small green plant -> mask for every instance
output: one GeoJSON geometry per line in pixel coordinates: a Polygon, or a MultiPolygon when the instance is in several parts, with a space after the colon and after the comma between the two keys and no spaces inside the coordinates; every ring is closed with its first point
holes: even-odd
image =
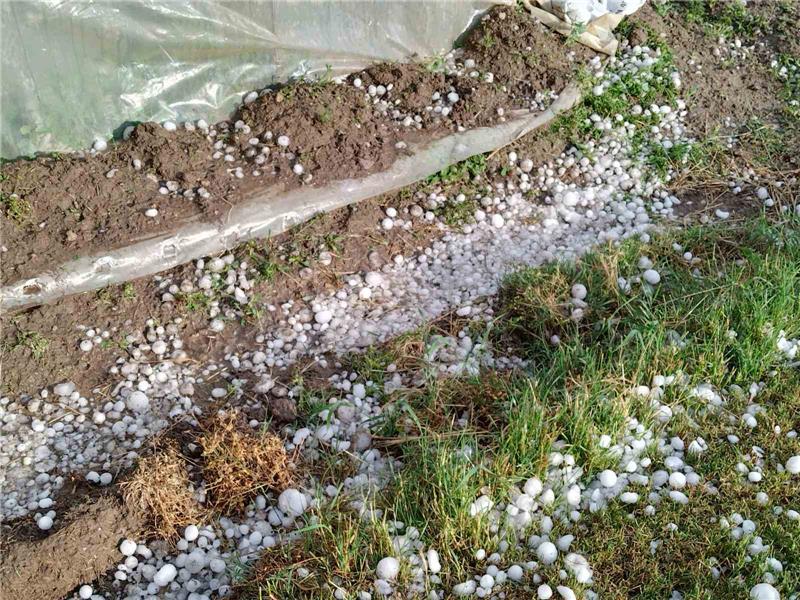
{"type": "Polygon", "coordinates": [[[487,169],[486,155],[478,154],[458,163],[449,166],[435,174],[428,177],[426,183],[430,185],[445,184],[450,184],[460,182],[466,182],[483,174],[487,169]]]}
{"type": "Polygon", "coordinates": [[[178,294],[178,298],[188,310],[193,312],[206,311],[210,308],[212,299],[200,290],[195,292],[178,294]]]}
{"type": "Polygon", "coordinates": [[[438,72],[443,70],[445,63],[445,58],[441,55],[436,55],[426,63],[426,69],[430,72],[438,72]]]}
{"type": "Polygon", "coordinates": [[[12,194],[0,193],[0,204],[6,217],[18,224],[25,222],[29,218],[32,209],[30,203],[16,194],[12,194]]]}
{"type": "Polygon", "coordinates": [[[38,360],[43,357],[50,344],[49,340],[37,332],[21,330],[17,332],[15,341],[12,346],[12,349],[20,348],[24,348],[28,349],[33,357],[38,360]]]}
{"type": "Polygon", "coordinates": [[[136,297],[136,293],[134,285],[129,282],[123,285],[122,290],[122,295],[123,299],[127,300],[131,300],[136,297]]]}
{"type": "Polygon", "coordinates": [[[332,109],[328,106],[324,106],[318,110],[317,114],[317,118],[321,124],[326,124],[330,123],[333,119],[333,114],[332,109]]]}
{"type": "Polygon", "coordinates": [[[487,32],[480,40],[479,42],[482,47],[487,50],[493,48],[497,43],[497,41],[493,34],[487,32]]]}
{"type": "Polygon", "coordinates": [[[579,22],[573,24],[569,35],[566,40],[566,44],[569,45],[576,43],[587,29],[586,23],[579,22]]]}

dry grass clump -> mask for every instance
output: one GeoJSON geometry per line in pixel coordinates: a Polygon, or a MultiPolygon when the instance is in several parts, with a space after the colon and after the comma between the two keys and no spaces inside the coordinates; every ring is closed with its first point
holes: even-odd
{"type": "Polygon", "coordinates": [[[243,510],[251,499],[262,489],[280,492],[289,487],[292,481],[291,466],[281,440],[270,432],[253,432],[243,421],[239,415],[233,413],[214,417],[207,422],[199,439],[202,448],[203,470],[209,502],[214,509],[226,514],[230,512],[243,510]]]}
{"type": "Polygon", "coordinates": [[[170,444],[166,449],[140,460],[137,468],[133,475],[121,485],[123,496],[126,504],[130,509],[144,511],[146,520],[149,525],[149,533],[162,539],[168,539],[174,536],[179,530],[188,525],[202,523],[207,516],[207,512],[197,501],[192,493],[187,469],[184,460],[176,448],[170,444]]]}

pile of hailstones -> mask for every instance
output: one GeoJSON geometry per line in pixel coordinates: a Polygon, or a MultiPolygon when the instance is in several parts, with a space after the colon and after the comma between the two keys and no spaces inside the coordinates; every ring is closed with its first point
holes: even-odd
{"type": "MultiPolygon", "coordinates": [[[[195,399],[195,387],[218,374],[217,365],[208,365],[197,375],[186,362],[187,357],[178,334],[180,319],[163,326],[149,320],[144,334],[130,334],[125,338],[128,354],[109,369],[118,382],[107,395],[96,389],[92,394],[84,394],[72,381],[62,382],[33,396],[25,395],[15,400],[8,397],[0,398],[0,486],[4,491],[0,512],[0,521],[33,513],[40,528],[46,530],[52,528],[56,515],[53,509],[55,494],[63,486],[66,476],[76,472],[86,473],[87,480],[98,485],[109,485],[118,470],[132,464],[148,438],[168,425],[174,419],[185,415],[191,418],[199,412],[195,399]]],[[[212,395],[226,394],[226,390],[214,389],[212,395]]]]}
{"type": "MultiPolygon", "coordinates": [[[[646,176],[641,165],[645,156],[635,153],[630,140],[637,126],[621,117],[604,119],[594,116],[590,120],[601,134],[601,139],[588,141],[586,155],[574,148],[535,172],[526,161],[514,156],[514,178],[496,185],[484,194],[472,220],[456,231],[447,231],[416,257],[396,259],[371,272],[347,276],[341,289],[319,295],[307,302],[288,302],[276,314],[277,326],[267,334],[263,350],[268,366],[285,367],[306,356],[323,360],[326,353],[343,354],[378,344],[430,321],[451,310],[462,310],[465,317],[480,298],[495,295],[505,275],[524,265],[536,265],[556,259],[574,259],[599,243],[635,236],[648,239],[652,213],[668,217],[679,200],[667,192],[656,178],[646,176]],[[529,202],[529,195],[539,195],[545,204],[529,202]]],[[[653,140],[666,145],[685,141],[683,104],[679,102],[677,111],[668,106],[643,108],[641,112],[661,121],[649,131],[653,140]]],[[[658,52],[637,48],[626,53],[605,77],[618,77],[621,72],[652,79],[652,67],[658,59],[658,52]]],[[[599,75],[602,68],[598,60],[595,65],[599,75]]]]}
{"type": "MultiPolygon", "coordinates": [[[[360,383],[356,374],[344,372],[333,375],[329,380],[332,397],[326,399],[329,407],[321,410],[308,426],[300,428],[286,427],[283,431],[287,451],[302,450],[303,461],[313,461],[323,452],[339,452],[344,459],[355,457],[357,472],[336,486],[330,485],[323,489],[314,489],[314,482],[309,482],[307,491],[289,488],[275,498],[259,495],[240,520],[224,517],[211,524],[188,526],[174,549],[162,541],[143,543],[126,539],[119,547],[124,558],[115,571],[113,585],[120,597],[132,600],[155,596],[183,600],[206,600],[212,596],[221,598],[231,591],[233,567],[251,563],[266,549],[295,540],[299,534],[295,531],[299,519],[309,511],[342,495],[345,501],[367,518],[381,518],[381,512],[371,508],[365,499],[384,487],[400,463],[372,447],[371,425],[380,421],[383,409],[381,402],[384,390],[390,391],[404,384],[403,376],[391,365],[382,387],[370,381],[360,383]]],[[[79,589],[76,597],[97,600],[104,598],[87,583],[79,589]]],[[[274,387],[264,376],[259,383],[262,392],[274,387]]],[[[298,568],[296,575],[301,578],[308,576],[308,572],[298,568]]],[[[257,429],[262,423],[255,421],[250,424],[257,429]]],[[[305,516],[313,522],[314,514],[305,516]]],[[[254,356],[258,365],[260,356],[254,356]]]]}

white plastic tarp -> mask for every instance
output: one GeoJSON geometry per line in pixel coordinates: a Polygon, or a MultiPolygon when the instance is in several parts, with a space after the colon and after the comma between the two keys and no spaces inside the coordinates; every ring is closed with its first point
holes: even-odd
{"type": "Polygon", "coordinates": [[[220,119],[228,117],[246,92],[301,75],[323,72],[329,67],[335,73],[350,72],[376,61],[407,59],[413,55],[430,56],[447,50],[478,15],[495,3],[490,0],[229,0],[225,1],[173,0],[1,0],[0,5],[0,156],[10,158],[45,151],[87,148],[95,137],[107,138],[126,121],[220,119]]]}

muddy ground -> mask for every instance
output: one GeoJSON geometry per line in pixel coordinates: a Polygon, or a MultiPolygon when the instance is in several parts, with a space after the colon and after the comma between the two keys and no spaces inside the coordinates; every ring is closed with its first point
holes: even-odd
{"type": "MultiPolygon", "coordinates": [[[[560,89],[589,52],[531,24],[528,17],[507,9],[494,9],[490,18],[467,37],[464,48],[482,71],[492,71],[506,89],[450,78],[465,101],[452,123],[426,121],[420,130],[408,133],[390,119],[378,117],[351,85],[299,85],[272,92],[240,112],[253,127],[288,134],[314,178],[307,184],[291,172],[291,159],[277,159],[269,176],[240,179],[230,178],[222,161],[210,160],[210,143],[199,132],[168,132],[152,123],[139,127],[129,142],[121,142],[97,157],[47,157],[4,165],[2,191],[15,190],[30,203],[30,218],[21,223],[3,214],[3,281],[11,281],[79,253],[119,245],[138,237],[154,235],[184,218],[217,218],[230,205],[265,186],[315,185],[336,178],[382,169],[395,158],[395,142],[407,136],[439,136],[458,126],[481,126],[496,121],[498,107],[520,107],[534,90],[560,89]],[[160,181],[175,178],[189,186],[200,182],[213,194],[207,201],[161,197],[156,184],[128,166],[136,155],[160,181]],[[160,217],[147,221],[140,213],[157,198],[160,217]],[[355,118],[367,120],[359,129],[344,125],[355,118]],[[118,165],[120,170],[110,180],[105,173],[118,165]],[[572,51],[580,57],[573,61],[564,58],[572,51]],[[319,113],[330,108],[331,119],[319,113]]],[[[2,316],[3,395],[33,394],[54,381],[72,379],[81,390],[97,389],[100,398],[107,380],[107,368],[124,350],[115,342],[142,328],[148,317],[164,324],[181,317],[181,334],[190,359],[205,363],[239,347],[252,347],[254,337],[271,323],[267,311],[229,325],[222,334],[209,332],[206,310],[194,310],[181,301],[163,303],[156,279],[146,278],[129,284],[61,300],[54,304],[2,316]],[[81,326],[111,331],[111,343],[80,353],[81,326]]],[[[660,14],[648,5],[632,18],[624,33],[633,43],[642,43],[651,35],[664,40],[672,49],[686,89],[690,125],[696,137],[738,135],[752,142],[736,146],[721,157],[727,166],[757,169],[766,177],[790,177],[800,166],[791,145],[782,150],[780,168],[763,151],[749,127],[754,118],[768,128],[782,127],[779,85],[769,67],[770,52],[798,41],[776,26],[762,35],[748,58],[731,62],[715,54],[719,41],[677,13],[660,14]]],[[[379,227],[387,206],[402,212],[442,185],[423,183],[321,216],[273,240],[237,250],[243,256],[253,252],[282,266],[255,289],[262,305],[276,304],[293,297],[335,288],[342,277],[424,247],[440,233],[435,227],[385,231],[379,227]],[[334,258],[326,268],[313,261],[322,248],[334,258]]],[[[405,105],[419,109],[445,76],[415,65],[379,65],[360,74],[365,84],[393,81],[405,105]]],[[[711,171],[675,183],[677,193],[690,200],[689,213],[700,213],[721,206],[744,212],[761,206],[750,195],[731,196],[726,183],[711,171]]],[[[538,164],[558,154],[570,140],[561,132],[543,129],[526,137],[488,159],[489,174],[502,164],[510,149],[538,164]]],[[[28,518],[4,528],[7,539],[29,539],[35,535],[28,518]]],[[[756,5],[767,19],[786,19],[768,3],[756,5]]],[[[191,265],[162,274],[178,282],[191,272],[191,265]]],[[[478,187],[487,183],[481,176],[470,184],[478,187]]],[[[68,531],[68,525],[49,537],[68,531]]]]}

